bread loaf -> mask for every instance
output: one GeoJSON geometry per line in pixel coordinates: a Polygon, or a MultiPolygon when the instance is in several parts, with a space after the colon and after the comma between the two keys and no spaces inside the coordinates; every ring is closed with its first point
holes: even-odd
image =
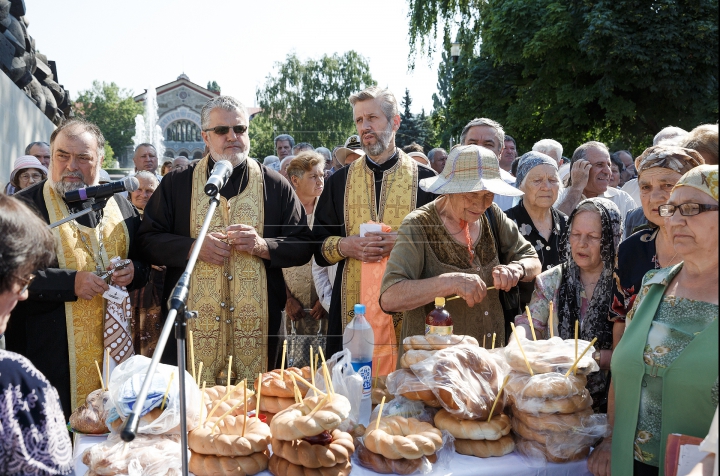
{"type": "Polygon", "coordinates": [[[531,458],[542,459],[550,462],[561,463],[582,460],[589,454],[590,446],[548,447],[535,441],[525,439],[521,437],[517,437],[515,441],[517,451],[522,454],[531,458]]]}
{"type": "Polygon", "coordinates": [[[253,417],[249,418],[245,427],[245,434],[241,436],[243,430],[244,416],[227,416],[215,426],[218,418],[212,417],[189,433],[188,440],[190,449],[199,454],[223,456],[248,456],[254,453],[266,451],[271,439],[269,426],[258,419],[253,417]]]}
{"type": "MultiPolygon", "coordinates": [[[[409,475],[414,473],[420,469],[423,464],[423,458],[411,459],[389,459],[381,455],[368,450],[364,445],[358,445],[356,452],[357,460],[360,465],[380,474],[388,474],[409,475]]],[[[429,462],[433,463],[437,461],[437,456],[433,454],[426,457],[429,462]]]]}
{"type": "Polygon", "coordinates": [[[325,431],[332,431],[344,420],[348,417],[350,410],[350,404],[346,397],[339,394],[331,394],[314,414],[310,415],[315,407],[323,401],[324,397],[320,396],[305,398],[301,403],[295,404],[275,415],[270,425],[273,437],[281,440],[290,441],[315,436],[325,431]]]}
{"type": "Polygon", "coordinates": [[[314,469],[306,468],[291,463],[275,454],[270,457],[268,470],[275,476],[348,476],[351,471],[351,465],[350,460],[330,468],[324,467],[314,469]]]}
{"type": "Polygon", "coordinates": [[[456,453],[484,458],[489,457],[496,457],[503,456],[510,453],[515,450],[515,445],[512,436],[506,435],[497,440],[481,440],[459,439],[454,440],[456,453]]]}
{"type": "Polygon", "coordinates": [[[592,399],[588,390],[586,388],[582,393],[568,398],[550,399],[537,398],[513,399],[513,405],[520,410],[527,413],[536,414],[545,414],[558,413],[567,414],[576,413],[590,408],[592,404],[592,399]]]}
{"type": "Polygon", "coordinates": [[[513,418],[523,423],[528,427],[536,431],[572,432],[574,428],[583,427],[582,420],[594,414],[591,408],[576,413],[566,414],[556,413],[558,414],[549,414],[541,413],[536,415],[524,412],[514,407],[513,412],[513,418]]]}
{"type": "Polygon", "coordinates": [[[513,397],[522,399],[527,398],[566,398],[583,393],[587,382],[587,377],[581,374],[565,376],[564,374],[553,372],[533,375],[512,372],[505,389],[508,395],[513,397]]]}
{"type": "Polygon", "coordinates": [[[339,464],[349,461],[355,449],[351,435],[336,429],[332,433],[332,442],[327,445],[312,444],[305,440],[286,441],[272,438],[272,447],[273,453],[293,464],[312,469],[324,467],[333,467],[339,464]]]}
{"type": "MultiPolygon", "coordinates": [[[[286,369],[282,372],[278,369],[262,374],[262,378],[261,405],[262,403],[262,397],[271,396],[286,398],[294,398],[294,386],[291,373],[302,377],[309,382],[311,378],[309,366],[301,369],[295,367],[291,367],[286,369]]],[[[309,388],[296,378],[297,385],[303,398],[307,393],[309,388]]],[[[260,382],[255,379],[254,388],[257,393],[259,388],[260,382]]]]}
{"type": "Polygon", "coordinates": [[[191,452],[188,470],[196,476],[252,476],[268,468],[269,456],[265,453],[255,453],[248,456],[238,456],[234,457],[206,455],[191,452]]]}
{"type": "Polygon", "coordinates": [[[460,420],[442,408],[434,417],[435,426],[440,430],[447,430],[455,439],[478,440],[499,440],[504,436],[508,435],[511,429],[511,423],[509,417],[503,414],[494,416],[490,422],[483,420],[460,420]]]}
{"type": "Polygon", "coordinates": [[[424,350],[428,351],[444,349],[448,347],[460,344],[479,346],[478,340],[471,336],[453,334],[449,335],[427,334],[429,335],[419,335],[406,337],[403,341],[404,351],[415,350],[424,350]]]}
{"type": "Polygon", "coordinates": [[[397,416],[381,418],[377,431],[374,425],[367,429],[364,435],[364,445],[371,451],[391,459],[415,459],[435,453],[442,445],[442,436],[440,431],[428,423],[421,422],[414,418],[405,418],[397,416]]]}
{"type": "Polygon", "coordinates": [[[402,369],[409,369],[411,365],[413,365],[426,359],[430,357],[435,354],[436,350],[418,350],[412,349],[404,352],[401,358],[400,364],[402,369]]]}
{"type": "Polygon", "coordinates": [[[105,423],[107,413],[105,410],[105,403],[109,398],[109,392],[106,392],[102,389],[98,389],[87,395],[86,402],[75,410],[70,417],[69,421],[72,428],[79,432],[89,434],[104,434],[110,432],[105,423]]]}

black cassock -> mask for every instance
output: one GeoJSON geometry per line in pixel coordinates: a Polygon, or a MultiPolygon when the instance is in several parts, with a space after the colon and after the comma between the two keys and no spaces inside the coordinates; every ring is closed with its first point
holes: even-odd
{"type": "MultiPolygon", "coordinates": [[[[276,172],[261,165],[264,183],[264,228],[261,235],[267,241],[271,260],[263,260],[266,270],[268,297],[268,333],[268,365],[271,369],[279,367],[274,361],[278,339],[271,336],[277,335],[280,327],[281,313],[286,301],[286,292],[282,268],[304,265],[311,260],[313,249],[313,235],[308,227],[304,209],[288,181],[276,172]]],[[[164,177],[145,208],[143,219],[137,238],[141,255],[150,263],[167,266],[163,297],[163,315],[167,316],[167,299],[184,271],[191,247],[196,239],[190,237],[190,215],[192,191],[192,180],[195,164],[184,170],[171,172],[164,177]]],[[[231,199],[246,189],[248,178],[247,164],[244,162],[235,168],[227,184],[220,191],[221,196],[231,199]]],[[[173,334],[164,350],[162,362],[177,365],[177,347],[173,334]]],[[[209,177],[215,162],[210,158],[207,169],[209,177]]],[[[209,200],[209,197],[203,196],[200,200],[209,200]]]]}
{"type": "MultiPolygon", "coordinates": [[[[345,192],[349,167],[344,166],[333,174],[328,180],[316,207],[313,231],[317,244],[315,255],[316,263],[321,266],[329,265],[323,256],[319,246],[327,238],[331,236],[346,237],[344,209],[345,192]]],[[[328,328],[327,351],[328,357],[342,349],[341,297],[342,277],[345,260],[339,261],[334,283],[328,319],[328,328]]],[[[398,162],[398,153],[380,165],[376,164],[364,156],[357,160],[365,160],[369,168],[374,172],[376,203],[379,204],[383,174],[398,162]]],[[[416,207],[420,207],[434,200],[438,196],[424,191],[418,186],[417,191],[416,207]]],[[[418,180],[436,176],[436,172],[428,167],[418,166],[418,180]]]]}

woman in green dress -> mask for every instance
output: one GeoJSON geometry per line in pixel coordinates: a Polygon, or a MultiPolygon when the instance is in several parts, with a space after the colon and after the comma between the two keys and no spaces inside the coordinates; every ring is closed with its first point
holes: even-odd
{"type": "Polygon", "coordinates": [[[642,286],[633,308],[627,316],[625,332],[613,355],[611,366],[613,377],[608,408],[608,418],[613,427],[612,435],[604,440],[588,459],[589,470],[595,475],[663,475],[668,433],[676,433],[704,437],[707,433],[718,402],[718,165],[701,165],[684,174],[674,187],[667,204],[659,206],[659,214],[663,216],[675,249],[684,261],[674,266],[649,271],[643,279],[642,286]]]}

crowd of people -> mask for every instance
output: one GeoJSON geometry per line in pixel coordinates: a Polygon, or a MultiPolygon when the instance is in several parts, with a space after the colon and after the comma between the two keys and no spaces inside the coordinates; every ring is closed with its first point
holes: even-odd
{"type": "MultiPolygon", "coordinates": [[[[0,434],[13,435],[13,445],[0,445],[0,473],[65,474],[70,471],[68,438],[63,423],[98,385],[94,361],[104,362],[110,369],[136,354],[153,354],[167,313],[166,301],[184,270],[191,251],[199,246],[199,259],[191,279],[187,307],[199,315],[187,324],[193,332],[195,362],[203,362],[201,379],[212,384],[227,370],[230,355],[237,381],[280,366],[283,335],[325,336],[327,357],[342,349],[342,334],[360,302],[375,333],[374,372],[384,376],[396,369],[403,337],[424,333],[425,316],[434,306],[434,297],[460,297],[446,303],[456,333],[508,343],[511,324],[534,329],[540,339],[552,334],[565,338],[597,339],[595,358],[601,370],[587,379],[595,412],[607,413],[613,429],[590,456],[588,466],[593,475],[659,474],[668,433],[706,435],[718,405],[718,125],[704,124],[688,132],[676,127],[663,128],[643,151],[611,150],[600,141],[578,144],[570,158],[563,156],[563,145],[550,138],[539,138],[530,151],[520,155],[515,141],[494,119],[478,118],[468,122],[452,150],[394,143],[400,120],[396,98],[388,89],[370,87],[349,97],[357,133],[336,147],[316,147],[285,134],[275,137],[275,154],[261,160],[250,158],[249,118],[245,105],[230,96],[213,97],[202,109],[201,126],[207,154],[201,159],[175,158],[160,165],[153,144],[137,145],[133,159],[138,189],[105,200],[67,201],[66,193],[111,180],[101,168],[105,138],[96,125],[74,118],[60,125],[46,142],[33,142],[17,160],[0,203],[0,303],[1,361],[13,370],[0,372],[0,434]],[[211,202],[203,190],[217,161],[228,160],[234,169],[218,193],[219,203],[204,241],[196,241],[211,202]],[[47,225],[90,208],[88,213],[48,230],[47,225]]],[[[174,339],[166,344],[162,362],[177,365],[174,339]]]]}

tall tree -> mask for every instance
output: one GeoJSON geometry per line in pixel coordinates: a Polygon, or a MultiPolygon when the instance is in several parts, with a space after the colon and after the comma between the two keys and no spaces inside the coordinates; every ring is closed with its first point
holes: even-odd
{"type": "Polygon", "coordinates": [[[143,105],[135,102],[130,91],[121,88],[113,82],[109,83],[93,81],[92,88],[85,91],[81,91],[74,106],[75,115],[94,123],[99,127],[112,150],[120,152],[126,147],[133,144],[132,137],[134,133],[135,121],[135,116],[143,112],[143,105]]]}
{"type": "Polygon", "coordinates": [[[415,142],[421,145],[425,145],[421,141],[424,139],[420,137],[420,131],[418,126],[416,117],[412,113],[410,109],[412,103],[412,99],[408,89],[406,88],[404,96],[401,102],[402,111],[400,112],[401,122],[400,126],[396,134],[396,145],[399,147],[403,147],[412,143],[415,142]]]}
{"type": "Polygon", "coordinates": [[[632,0],[506,0],[470,1],[409,0],[411,7],[411,36],[423,47],[432,31],[437,31],[439,18],[446,32],[455,24],[470,25],[458,32],[464,52],[454,70],[448,113],[453,133],[457,134],[464,123],[478,115],[495,118],[517,139],[520,150],[529,148],[536,139],[551,137],[563,143],[569,151],[581,142],[591,138],[638,151],[647,146],[652,136],[663,127],[670,124],[689,129],[702,122],[716,122],[718,118],[718,0],[655,0],[649,3],[632,0]]]}
{"type": "MultiPolygon", "coordinates": [[[[369,71],[369,66],[366,59],[354,51],[350,51],[341,55],[335,54],[331,56],[325,55],[319,59],[309,59],[303,62],[294,54],[289,54],[284,62],[276,63],[277,72],[267,77],[264,85],[256,91],[258,104],[263,110],[251,123],[251,133],[272,131],[273,135],[284,133],[291,134],[297,142],[310,142],[316,147],[321,145],[329,148],[342,143],[355,132],[351,107],[347,99],[351,94],[375,83],[369,71]],[[252,124],[263,115],[267,120],[252,124]]],[[[265,139],[255,141],[254,156],[261,157],[274,153],[274,145],[271,136],[269,141],[265,139]]]]}

